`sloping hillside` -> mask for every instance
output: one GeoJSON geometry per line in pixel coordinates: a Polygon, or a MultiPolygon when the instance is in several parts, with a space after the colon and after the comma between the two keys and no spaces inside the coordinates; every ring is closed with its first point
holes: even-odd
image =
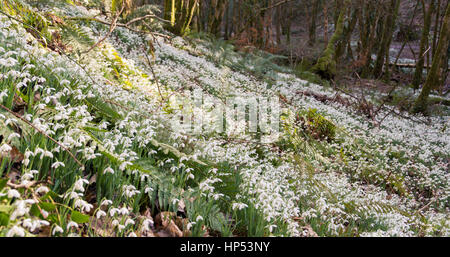
{"type": "MultiPolygon", "coordinates": [[[[110,27],[98,10],[65,3],[49,6],[40,4],[33,7],[16,1],[8,1],[1,6],[0,23],[0,236],[234,236],[446,236],[450,235],[449,200],[450,121],[448,116],[425,118],[386,108],[370,119],[356,105],[352,97],[334,89],[302,80],[287,68],[276,66],[269,60],[274,57],[264,53],[246,54],[235,52],[228,43],[211,40],[202,35],[192,35],[186,38],[175,37],[162,29],[157,20],[148,25],[159,33],[143,34],[130,27],[119,26],[106,38],[110,27]],[[231,96],[239,96],[245,99],[277,98],[282,108],[280,131],[246,133],[244,120],[226,119],[226,131],[203,130],[195,131],[180,120],[181,115],[208,122],[214,121],[214,107],[231,96]],[[202,92],[204,99],[199,102],[189,92],[202,92]]],[[[225,113],[234,113],[235,105],[224,105],[225,113]]]]}

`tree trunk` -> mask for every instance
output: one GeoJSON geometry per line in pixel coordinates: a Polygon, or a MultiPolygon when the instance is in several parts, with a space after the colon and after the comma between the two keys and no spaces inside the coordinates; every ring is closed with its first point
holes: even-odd
{"type": "Polygon", "coordinates": [[[336,53],[336,45],[341,38],[344,31],[345,15],[346,9],[349,5],[350,1],[346,0],[341,8],[338,20],[336,25],[336,29],[333,35],[328,43],[326,48],[323,52],[317,63],[312,70],[317,73],[322,77],[329,79],[335,77],[337,72],[336,53]]]}
{"type": "MultiPolygon", "coordinates": [[[[427,48],[431,23],[431,19],[432,13],[434,9],[435,0],[432,0],[429,6],[427,11],[425,12],[424,25],[422,33],[422,35],[420,43],[420,49],[419,58],[417,61],[417,63],[412,83],[414,89],[418,89],[422,81],[422,77],[425,60],[425,51],[430,52],[425,48],[427,48]]],[[[426,10],[426,6],[424,0],[421,0],[424,10],[426,10]]]]}
{"type": "Polygon", "coordinates": [[[389,52],[391,40],[393,35],[395,24],[398,14],[400,4],[401,0],[392,0],[390,5],[391,11],[386,18],[383,24],[382,38],[378,49],[376,63],[373,72],[374,77],[376,78],[380,77],[385,61],[386,52],[389,52]]]}
{"type": "Polygon", "coordinates": [[[450,5],[447,5],[446,11],[443,23],[440,34],[438,43],[430,72],[429,72],[425,83],[419,96],[415,102],[412,111],[414,113],[420,112],[425,113],[427,110],[427,103],[430,92],[435,87],[439,80],[439,75],[444,72],[440,72],[442,65],[443,55],[446,55],[445,50],[448,49],[450,29],[450,5]]]}
{"type": "Polygon", "coordinates": [[[316,40],[316,34],[317,18],[320,8],[320,6],[321,0],[314,0],[313,3],[312,11],[311,16],[311,20],[309,30],[309,40],[308,42],[310,46],[313,46],[315,44],[316,40]]]}

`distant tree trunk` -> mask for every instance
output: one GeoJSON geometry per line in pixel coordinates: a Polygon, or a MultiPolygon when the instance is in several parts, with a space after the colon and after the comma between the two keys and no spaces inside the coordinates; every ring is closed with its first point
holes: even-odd
{"type": "Polygon", "coordinates": [[[311,20],[309,30],[309,40],[308,42],[311,46],[315,44],[316,40],[316,36],[317,18],[320,8],[321,0],[314,0],[313,3],[312,11],[311,16],[311,20]]]}
{"type": "Polygon", "coordinates": [[[429,95],[432,89],[436,87],[439,82],[439,76],[441,73],[444,74],[447,72],[440,72],[442,67],[443,55],[446,55],[445,50],[448,49],[450,30],[450,5],[447,5],[446,11],[443,23],[440,34],[438,43],[433,61],[432,66],[429,72],[425,83],[419,96],[416,100],[412,110],[413,113],[417,113],[420,112],[425,113],[427,110],[427,104],[429,95]]]}
{"type": "Polygon", "coordinates": [[[380,44],[378,48],[377,57],[374,68],[373,73],[374,77],[376,78],[380,77],[381,73],[382,73],[382,69],[385,63],[386,52],[389,52],[391,40],[393,35],[396,20],[399,12],[400,0],[391,0],[390,8],[391,10],[383,23],[382,38],[380,44]]]}
{"type": "Polygon", "coordinates": [[[227,0],[211,0],[211,6],[209,12],[208,22],[209,32],[217,36],[217,37],[220,36],[221,25],[225,11],[226,3],[227,5],[227,0]]]}
{"type": "Polygon", "coordinates": [[[282,26],[281,20],[282,15],[283,15],[281,11],[281,7],[280,5],[276,7],[275,19],[276,35],[276,41],[279,46],[281,43],[281,34],[282,34],[281,30],[282,30],[281,26],[282,26]]]}
{"type": "Polygon", "coordinates": [[[346,0],[343,6],[341,6],[340,13],[337,22],[335,31],[322,54],[317,63],[313,68],[313,71],[317,73],[321,76],[325,78],[332,78],[336,75],[337,71],[336,54],[336,45],[341,38],[344,32],[344,28],[346,8],[349,6],[350,0],[346,0]]]}
{"type": "Polygon", "coordinates": [[[425,51],[430,52],[425,48],[427,48],[429,40],[429,34],[431,23],[431,18],[434,8],[435,1],[431,0],[431,2],[427,11],[426,6],[424,0],[421,0],[425,15],[424,21],[424,25],[421,38],[420,45],[419,59],[417,61],[416,67],[412,83],[414,89],[418,89],[422,81],[422,77],[425,59],[425,51]]]}
{"type": "Polygon", "coordinates": [[[167,29],[174,33],[181,36],[188,32],[190,27],[191,22],[196,10],[197,5],[199,0],[165,0],[164,11],[164,18],[171,21],[170,25],[167,29]]]}
{"type": "Polygon", "coordinates": [[[328,12],[327,1],[325,1],[324,6],[324,11],[323,9],[324,13],[324,40],[325,44],[328,44],[328,12]]]}
{"type": "Polygon", "coordinates": [[[357,22],[357,11],[355,10],[351,10],[349,9],[348,11],[351,17],[351,18],[347,26],[345,26],[343,33],[342,38],[336,48],[336,60],[340,60],[339,59],[345,52],[346,47],[347,47],[350,42],[351,36],[353,32],[357,22]]]}
{"type": "Polygon", "coordinates": [[[168,20],[171,22],[171,26],[174,26],[175,24],[175,0],[165,0],[164,5],[164,19],[168,20]]]}
{"type": "Polygon", "coordinates": [[[439,32],[439,24],[440,16],[441,4],[441,0],[438,0],[436,8],[435,23],[434,28],[433,39],[432,50],[433,48],[432,54],[432,58],[434,58],[435,52],[437,45],[437,36],[439,32]]]}
{"type": "Polygon", "coordinates": [[[380,10],[377,6],[373,5],[373,2],[369,2],[366,7],[360,9],[365,9],[364,11],[365,15],[364,20],[364,25],[362,28],[360,35],[360,39],[362,43],[361,46],[361,50],[359,54],[359,61],[362,68],[362,73],[361,71],[363,77],[368,77],[370,70],[370,66],[372,62],[371,54],[376,42],[375,38],[377,31],[376,29],[380,19],[381,19],[380,10]]]}

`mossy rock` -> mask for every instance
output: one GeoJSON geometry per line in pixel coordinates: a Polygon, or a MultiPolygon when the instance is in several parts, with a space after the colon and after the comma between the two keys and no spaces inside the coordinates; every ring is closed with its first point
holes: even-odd
{"type": "Polygon", "coordinates": [[[300,111],[297,115],[297,120],[301,121],[304,130],[314,139],[323,141],[325,140],[329,142],[333,141],[336,137],[336,125],[332,122],[323,116],[319,113],[318,113],[317,109],[311,109],[311,108],[306,111],[300,111]]]}

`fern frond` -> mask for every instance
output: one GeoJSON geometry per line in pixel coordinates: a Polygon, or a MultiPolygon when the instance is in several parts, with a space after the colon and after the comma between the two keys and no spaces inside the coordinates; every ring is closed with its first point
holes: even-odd
{"type": "Polygon", "coordinates": [[[61,29],[62,39],[65,44],[72,44],[76,42],[77,43],[81,45],[89,46],[93,44],[94,44],[94,40],[91,38],[87,32],[74,23],[65,21],[65,24],[60,25],[61,29]]]}
{"type": "Polygon", "coordinates": [[[87,98],[86,101],[89,105],[95,109],[99,114],[113,121],[113,122],[119,120],[123,119],[122,115],[119,114],[112,106],[105,102],[101,99],[97,97],[93,97],[95,98],[87,98]]]}

